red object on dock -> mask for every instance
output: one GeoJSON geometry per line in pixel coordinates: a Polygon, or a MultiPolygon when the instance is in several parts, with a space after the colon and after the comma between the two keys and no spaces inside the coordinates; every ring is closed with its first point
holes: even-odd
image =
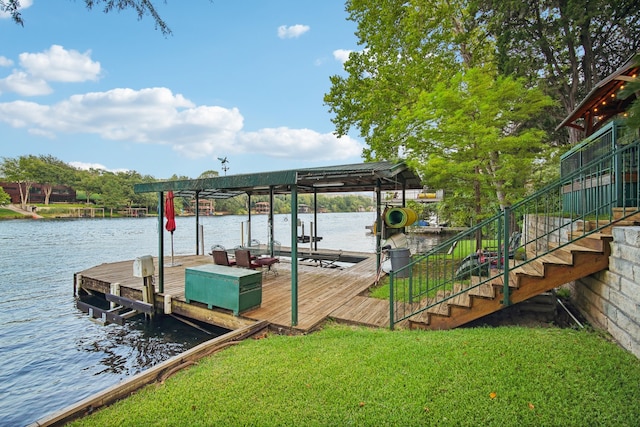
{"type": "Polygon", "coordinates": [[[165,201],[165,215],[167,220],[166,227],[165,225],[166,230],[172,233],[175,231],[176,227],[175,221],[175,217],[174,198],[173,191],[168,191],[165,201]]]}

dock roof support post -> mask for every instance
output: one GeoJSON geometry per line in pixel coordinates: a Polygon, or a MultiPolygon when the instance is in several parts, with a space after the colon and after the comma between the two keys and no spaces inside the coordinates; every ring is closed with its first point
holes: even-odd
{"type": "Polygon", "coordinates": [[[200,244],[199,239],[200,235],[199,230],[199,195],[200,191],[199,190],[195,192],[195,204],[196,208],[195,217],[196,231],[195,229],[196,235],[196,250],[195,254],[200,256],[199,251],[200,244]]]}
{"type": "Polygon", "coordinates": [[[164,229],[163,225],[164,217],[164,195],[163,191],[158,191],[158,234],[159,238],[158,271],[158,289],[159,293],[164,293],[164,229]]]}
{"type": "Polygon", "coordinates": [[[297,232],[298,210],[298,193],[296,185],[292,185],[291,188],[291,299],[292,312],[291,325],[296,327],[298,323],[298,266],[297,243],[297,232]]]}
{"type": "Polygon", "coordinates": [[[381,201],[381,183],[379,179],[376,182],[376,225],[375,230],[376,246],[376,271],[380,271],[381,259],[381,238],[383,226],[382,222],[381,213],[382,204],[381,201]]]}
{"type": "Polygon", "coordinates": [[[247,194],[248,197],[247,202],[248,217],[247,224],[247,246],[251,246],[252,235],[251,234],[252,229],[251,224],[251,194],[249,191],[247,194]]]}
{"type": "Polygon", "coordinates": [[[268,230],[269,240],[268,244],[270,249],[270,256],[274,258],[274,224],[273,207],[274,199],[273,186],[269,186],[269,202],[268,225],[268,230]]]}
{"type": "Polygon", "coordinates": [[[317,200],[317,189],[314,189],[314,223],[313,225],[314,229],[310,231],[310,235],[312,234],[311,238],[314,246],[314,250],[316,251],[318,250],[317,227],[318,222],[317,215],[317,207],[318,209],[317,200]]]}

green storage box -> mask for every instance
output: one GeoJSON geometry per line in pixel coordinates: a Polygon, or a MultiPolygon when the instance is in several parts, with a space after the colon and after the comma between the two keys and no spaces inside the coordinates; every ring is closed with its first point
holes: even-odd
{"type": "Polygon", "coordinates": [[[196,301],[207,304],[209,309],[215,306],[233,311],[236,316],[243,311],[260,306],[262,298],[262,272],[247,269],[211,264],[201,266],[185,269],[185,298],[187,302],[196,301]]]}

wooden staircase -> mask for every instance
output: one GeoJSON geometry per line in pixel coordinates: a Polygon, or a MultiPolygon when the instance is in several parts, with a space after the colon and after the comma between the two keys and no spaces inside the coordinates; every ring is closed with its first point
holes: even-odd
{"type": "MultiPolygon", "coordinates": [[[[531,253],[526,254],[530,262],[518,265],[516,261],[511,261],[512,268],[509,273],[510,304],[518,303],[572,281],[588,276],[608,268],[610,252],[611,230],[613,226],[640,225],[640,212],[624,220],[619,220],[625,213],[614,210],[613,221],[602,224],[602,222],[585,224],[585,228],[594,229],[603,227],[600,232],[585,235],[584,231],[572,233],[569,237],[572,242],[563,246],[550,245],[547,253],[535,259],[535,255],[531,253]]],[[[452,329],[500,310],[507,306],[502,303],[504,283],[502,274],[488,281],[484,278],[473,277],[472,285],[477,285],[482,279],[486,282],[465,292],[462,284],[456,284],[450,294],[457,295],[409,318],[409,327],[413,329],[452,329]]],[[[449,295],[437,295],[439,301],[449,295]]],[[[429,301],[422,301],[421,306],[427,306],[429,301]]]]}

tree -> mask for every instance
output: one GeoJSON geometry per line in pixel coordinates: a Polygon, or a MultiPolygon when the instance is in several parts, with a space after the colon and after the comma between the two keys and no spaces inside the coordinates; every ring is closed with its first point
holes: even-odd
{"type": "Polygon", "coordinates": [[[88,170],[78,170],[76,173],[76,184],[77,188],[85,192],[86,200],[87,204],[91,203],[91,196],[101,192],[101,170],[95,169],[90,169],[88,170]]]}
{"type": "MultiPolygon", "coordinates": [[[[536,88],[527,89],[523,81],[498,75],[489,67],[478,67],[459,72],[448,81],[439,82],[431,91],[422,93],[417,108],[403,110],[398,116],[398,123],[407,123],[414,135],[406,146],[408,159],[418,171],[422,171],[427,183],[434,188],[442,188],[452,181],[462,188],[470,188],[479,180],[481,190],[478,195],[486,195],[489,188],[500,209],[510,205],[524,195],[525,179],[531,174],[535,159],[539,158],[545,151],[542,144],[545,133],[541,130],[524,126],[525,122],[553,104],[552,100],[536,88]]],[[[476,208],[493,204],[486,200],[476,200],[476,208]]],[[[475,212],[480,216],[481,210],[475,212]]]]}
{"type": "Polygon", "coordinates": [[[29,199],[30,190],[34,183],[37,182],[36,176],[39,163],[39,159],[35,156],[30,155],[26,156],[21,156],[17,158],[3,158],[3,161],[0,165],[0,172],[6,179],[8,181],[17,183],[19,188],[21,201],[21,209],[26,210],[29,199]]]}
{"type": "MultiPolygon", "coordinates": [[[[637,0],[525,0],[483,0],[481,19],[487,24],[489,32],[496,41],[498,67],[501,73],[525,77],[534,85],[539,85],[550,95],[561,102],[563,108],[553,111],[554,115],[545,123],[551,130],[565,117],[575,109],[578,104],[595,85],[618,68],[640,49],[640,8],[637,0]]],[[[581,135],[569,128],[569,142],[577,142],[581,135]]]]}
{"type": "MultiPolygon", "coordinates": [[[[114,11],[122,11],[128,9],[134,9],[138,16],[139,20],[147,15],[151,15],[155,23],[155,28],[160,30],[164,36],[172,34],[171,30],[159,15],[152,1],[148,0],[84,0],[85,5],[90,11],[95,7],[102,6],[102,12],[107,13],[114,11]]],[[[20,0],[0,0],[0,12],[4,12],[10,15],[15,23],[24,26],[24,22],[20,12],[21,6],[20,0]]]]}
{"type": "Polygon", "coordinates": [[[219,176],[219,172],[214,170],[208,170],[200,174],[198,178],[212,178],[217,177],[219,176]]]}
{"type": "Polygon", "coordinates": [[[518,172],[525,162],[541,155],[543,132],[527,130],[526,123],[544,106],[552,104],[538,92],[529,91],[522,81],[499,78],[494,62],[495,47],[486,28],[479,19],[477,2],[462,0],[393,0],[382,2],[367,0],[352,0],[347,3],[350,19],[357,22],[359,43],[364,49],[351,54],[345,65],[346,76],[331,76],[332,87],[324,99],[334,116],[333,121],[339,135],[346,135],[352,127],[358,128],[369,146],[364,152],[366,159],[389,160],[404,158],[430,180],[434,188],[447,188],[447,194],[454,193],[472,223],[480,218],[482,209],[509,205],[515,196],[510,190],[523,186],[518,172]],[[536,106],[530,109],[519,104],[533,99],[536,106]],[[489,194],[493,194],[493,202],[487,202],[489,194]]]}
{"type": "Polygon", "coordinates": [[[412,137],[410,130],[393,125],[399,109],[413,108],[420,93],[431,88],[435,83],[444,79],[463,68],[464,61],[470,66],[483,61],[483,49],[474,41],[475,23],[466,17],[474,13],[461,0],[443,1],[415,0],[411,1],[393,0],[382,2],[367,0],[351,0],[346,3],[350,19],[358,24],[357,36],[362,49],[358,52],[352,52],[344,66],[347,76],[336,75],[331,77],[331,88],[324,100],[333,116],[332,120],[339,135],[347,135],[352,128],[357,128],[369,146],[363,153],[366,160],[396,159],[401,155],[406,139],[412,137]],[[471,50],[477,46],[478,53],[471,50]]]}
{"type": "Polygon", "coordinates": [[[38,164],[35,173],[36,182],[42,185],[42,188],[45,194],[44,204],[48,206],[51,193],[55,185],[62,185],[73,181],[74,169],[61,160],[49,155],[42,155],[37,158],[38,164]]]}

